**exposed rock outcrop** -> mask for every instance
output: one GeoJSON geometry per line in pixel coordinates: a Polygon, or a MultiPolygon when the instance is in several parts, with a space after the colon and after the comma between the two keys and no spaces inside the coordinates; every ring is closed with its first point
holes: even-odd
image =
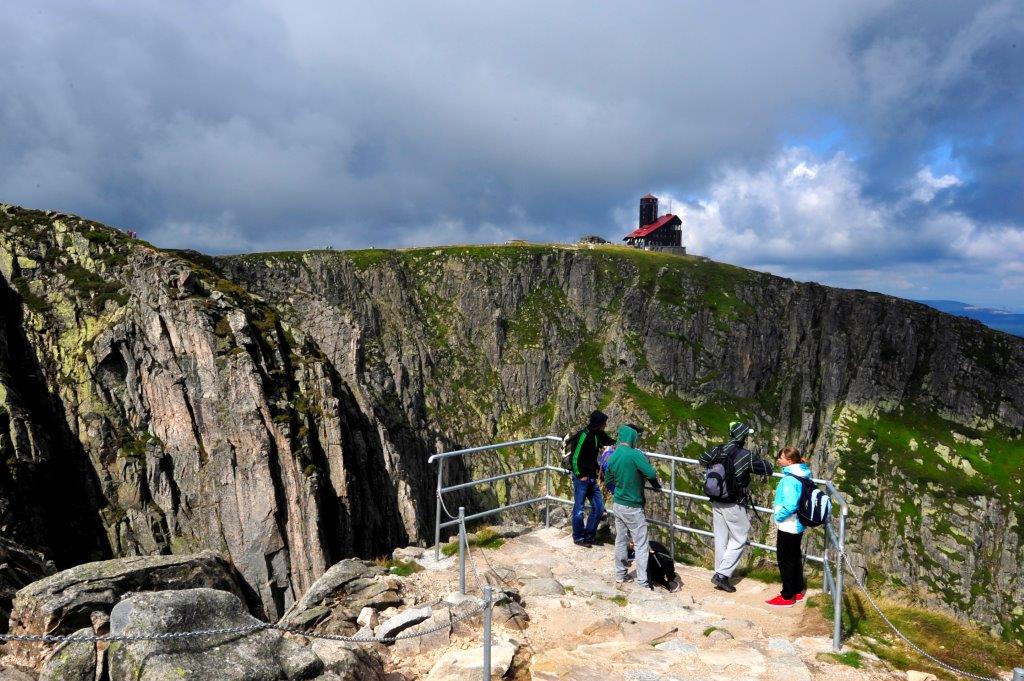
{"type": "MultiPolygon", "coordinates": [[[[205,587],[228,592],[241,599],[245,598],[243,589],[236,578],[234,569],[218,554],[208,551],[193,555],[132,557],[82,564],[32,583],[19,591],[14,598],[10,621],[11,634],[69,634],[84,626],[91,626],[98,614],[106,614],[127,594],[139,591],[177,590],[205,587]]],[[[37,664],[48,648],[43,644],[18,643],[10,646],[15,660],[31,665],[37,664]]]]}
{"type": "Polygon", "coordinates": [[[0,633],[7,633],[11,604],[15,593],[23,587],[54,572],[54,565],[39,553],[21,546],[0,536],[0,633]]]}
{"type": "Polygon", "coordinates": [[[350,634],[358,629],[357,621],[363,609],[368,608],[378,611],[401,605],[400,580],[390,575],[385,569],[367,561],[355,559],[346,559],[333,566],[309,588],[299,601],[295,603],[281,619],[282,624],[289,627],[315,629],[320,632],[350,634]]]}
{"type": "MultiPolygon", "coordinates": [[[[434,472],[425,462],[432,452],[520,435],[565,431],[598,404],[616,421],[639,420],[649,425],[645,446],[691,455],[719,438],[735,414],[754,421],[767,447],[793,443],[812,452],[815,472],[838,480],[855,506],[850,546],[856,560],[937,605],[991,624],[995,631],[1024,641],[1024,580],[1018,566],[1024,540],[1020,490],[1024,484],[1024,341],[905,300],[796,282],[712,262],[603,245],[572,247],[520,245],[391,251],[285,253],[213,259],[196,253],[160,251],[111,229],[71,216],[6,207],[0,208],[0,523],[5,535],[42,552],[60,567],[107,556],[216,549],[232,560],[271,618],[282,615],[330,565],[347,556],[382,556],[396,546],[432,538],[434,472]]],[[[536,448],[480,460],[479,468],[493,474],[540,458],[536,448]]],[[[478,509],[494,499],[466,494],[452,503],[478,509]]],[[[520,481],[501,486],[500,494],[525,495],[520,481]]],[[[679,512],[695,523],[702,509],[685,506],[679,512]]],[[[464,474],[453,462],[450,479],[464,474]]]]}
{"type": "MultiPolygon", "coordinates": [[[[279,631],[264,630],[242,635],[217,635],[196,639],[177,639],[112,643],[108,651],[108,662],[111,681],[142,679],[146,681],[204,681],[211,679],[226,681],[296,681],[317,678],[324,670],[324,662],[308,648],[285,638],[279,631]]],[[[261,623],[247,613],[241,601],[230,593],[208,589],[190,589],[181,591],[140,593],[119,602],[111,614],[111,632],[118,635],[151,634],[249,626],[261,623]]]]}

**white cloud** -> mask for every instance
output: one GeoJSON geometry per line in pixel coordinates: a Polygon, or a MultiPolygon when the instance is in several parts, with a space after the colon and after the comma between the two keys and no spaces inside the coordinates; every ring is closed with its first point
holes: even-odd
{"type": "Polygon", "coordinates": [[[987,226],[955,210],[932,204],[937,192],[960,185],[958,177],[948,174],[936,177],[930,167],[922,167],[904,193],[886,200],[869,197],[863,189],[866,179],[854,160],[842,152],[823,158],[804,148],[786,148],[757,171],[731,167],[722,171],[703,199],[685,204],[674,199],[684,220],[684,241],[690,252],[800,278],[816,279],[841,285],[886,290],[912,296],[934,288],[934,279],[977,285],[984,277],[995,277],[994,284],[1004,289],[1021,288],[1024,257],[1024,228],[1016,225],[987,226]]]}

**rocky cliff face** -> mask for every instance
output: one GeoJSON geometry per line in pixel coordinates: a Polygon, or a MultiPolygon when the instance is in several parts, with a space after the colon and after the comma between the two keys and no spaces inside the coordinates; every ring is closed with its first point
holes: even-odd
{"type": "MultiPolygon", "coordinates": [[[[837,479],[856,509],[851,528],[857,561],[930,602],[990,623],[1010,638],[1024,639],[1021,495],[1024,464],[1024,341],[907,301],[805,284],[706,261],[603,246],[590,248],[523,246],[269,254],[212,259],[196,254],[163,252],[78,218],[5,207],[0,214],[0,310],[5,322],[0,343],[0,441],[5,460],[0,490],[0,527],[63,564],[103,555],[215,548],[229,554],[271,615],[281,612],[328,565],[344,555],[373,555],[432,533],[433,475],[424,462],[431,451],[544,432],[564,432],[597,405],[618,420],[641,420],[651,427],[646,446],[693,455],[722,434],[737,414],[761,426],[767,447],[791,442],[812,452],[815,471],[837,479]],[[68,542],[71,520],[95,543],[68,542]],[[60,485],[62,504],[54,504],[49,485],[60,485]]],[[[519,463],[511,454],[484,460],[482,468],[493,470],[519,463]]]]}

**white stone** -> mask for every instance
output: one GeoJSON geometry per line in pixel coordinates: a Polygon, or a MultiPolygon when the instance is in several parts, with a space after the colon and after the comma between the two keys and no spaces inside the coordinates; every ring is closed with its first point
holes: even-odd
{"type": "Polygon", "coordinates": [[[433,612],[432,608],[428,606],[423,608],[411,608],[401,612],[396,615],[385,620],[378,625],[375,629],[375,635],[380,638],[393,636],[408,628],[421,622],[431,617],[433,612]]]}
{"type": "Polygon", "coordinates": [[[794,647],[787,639],[779,638],[770,638],[767,646],[770,652],[792,655],[796,654],[794,647]]]}
{"type": "Polygon", "coordinates": [[[363,607],[359,614],[356,621],[360,627],[368,627],[372,629],[379,625],[377,611],[370,607],[363,607]]]}
{"type": "MultiPolygon", "coordinates": [[[[425,681],[477,681],[482,678],[483,666],[483,649],[481,645],[463,650],[450,651],[437,660],[427,676],[425,681]]],[[[502,639],[494,642],[491,648],[491,679],[501,679],[511,665],[514,656],[518,646],[508,639],[502,639]]]]}
{"type": "Polygon", "coordinates": [[[673,652],[684,654],[698,654],[699,650],[697,646],[691,643],[685,642],[679,639],[673,639],[653,646],[658,650],[673,652]]]}

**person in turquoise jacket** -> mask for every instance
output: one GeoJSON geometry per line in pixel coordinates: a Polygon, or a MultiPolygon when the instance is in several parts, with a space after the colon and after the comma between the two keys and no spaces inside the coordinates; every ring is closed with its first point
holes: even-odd
{"type": "Polygon", "coordinates": [[[811,469],[804,461],[798,449],[791,447],[786,447],[779,451],[778,462],[782,468],[783,476],[776,487],[773,510],[773,516],[777,526],[777,558],[782,584],[781,594],[765,602],[772,607],[790,607],[803,598],[805,587],[801,546],[802,534],[805,528],[798,516],[797,511],[803,485],[798,478],[811,478],[811,469]]]}
{"type": "Polygon", "coordinates": [[[637,586],[650,588],[647,572],[649,545],[647,526],[643,508],[645,504],[644,485],[649,480],[655,489],[660,489],[656,471],[641,451],[634,448],[642,428],[629,424],[620,426],[618,433],[618,445],[609,460],[605,476],[606,483],[614,487],[612,508],[615,518],[615,578],[618,583],[627,582],[628,546],[631,539],[634,545],[637,586]]]}

